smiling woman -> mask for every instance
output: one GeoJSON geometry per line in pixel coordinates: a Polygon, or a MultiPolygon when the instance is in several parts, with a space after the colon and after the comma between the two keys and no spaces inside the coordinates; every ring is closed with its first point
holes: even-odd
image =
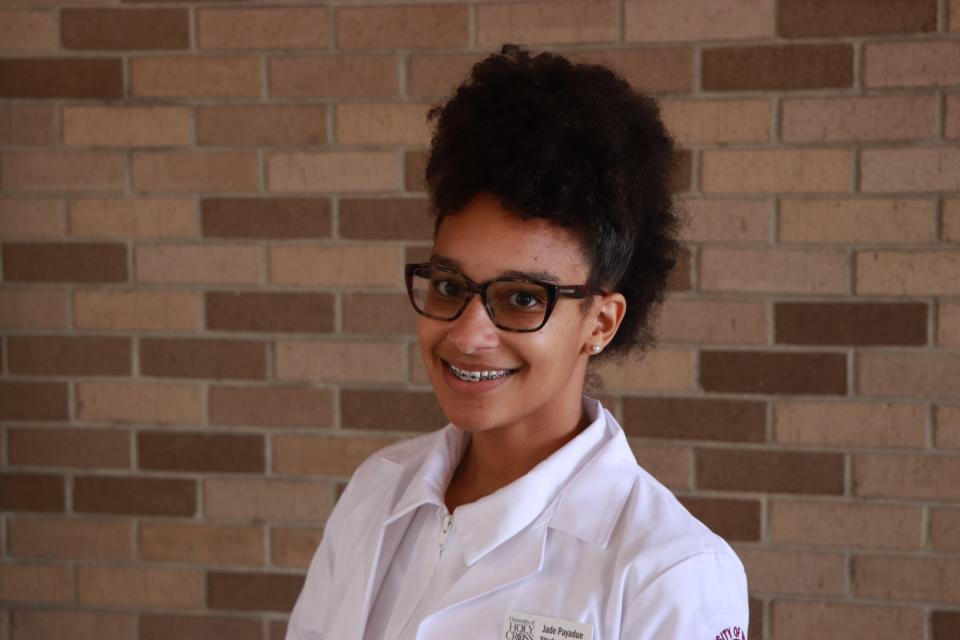
{"type": "Polygon", "coordinates": [[[330,517],[289,624],[287,640],[308,639],[558,638],[745,639],[748,622],[746,578],[740,561],[726,543],[694,518],[663,486],[638,465],[616,420],[599,402],[582,395],[590,359],[641,352],[652,343],[649,319],[662,297],[677,246],[675,217],[666,183],[674,150],[655,103],[604,66],[574,65],[557,54],[536,55],[509,45],[474,66],[471,76],[446,103],[429,113],[437,124],[426,174],[437,219],[430,262],[406,265],[406,281],[412,308],[419,314],[418,337],[424,368],[449,424],[439,431],[393,445],[372,456],[357,470],[330,517]]]}

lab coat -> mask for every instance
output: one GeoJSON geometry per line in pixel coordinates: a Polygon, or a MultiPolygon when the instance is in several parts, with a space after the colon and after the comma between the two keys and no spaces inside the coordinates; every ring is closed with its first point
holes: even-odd
{"type": "MultiPolygon", "coordinates": [[[[416,640],[484,639],[525,640],[520,634],[505,635],[505,621],[534,617],[588,626],[594,640],[746,640],[748,623],[747,584],[743,566],[728,544],[693,517],[662,484],[638,465],[619,423],[595,400],[584,398],[584,408],[604,437],[563,484],[548,491],[515,494],[511,499],[534,515],[530,522],[474,561],[417,626],[416,640]]],[[[442,446],[465,436],[455,425],[447,425],[444,429],[394,444],[369,457],[356,471],[331,514],[289,622],[286,640],[362,640],[370,611],[413,512],[407,496],[423,469],[455,447],[442,446]]],[[[510,523],[492,523],[509,531],[510,523]]]]}

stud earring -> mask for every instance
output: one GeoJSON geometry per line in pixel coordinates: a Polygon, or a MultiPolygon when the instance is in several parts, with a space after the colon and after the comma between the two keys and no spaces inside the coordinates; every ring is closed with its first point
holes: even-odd
{"type": "Polygon", "coordinates": [[[601,346],[598,344],[594,344],[591,350],[593,354],[597,354],[601,351],[601,346]]]}

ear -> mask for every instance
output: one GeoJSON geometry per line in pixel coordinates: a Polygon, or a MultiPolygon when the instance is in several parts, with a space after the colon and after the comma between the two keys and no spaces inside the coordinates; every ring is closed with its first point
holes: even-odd
{"type": "Polygon", "coordinates": [[[592,327],[587,340],[583,347],[583,351],[589,355],[598,355],[614,337],[624,317],[626,309],[626,301],[624,296],[620,293],[615,292],[604,296],[596,302],[590,313],[590,322],[592,327]]]}

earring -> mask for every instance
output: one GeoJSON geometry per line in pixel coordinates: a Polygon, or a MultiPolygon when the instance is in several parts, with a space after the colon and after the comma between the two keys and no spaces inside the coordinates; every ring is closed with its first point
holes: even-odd
{"type": "Polygon", "coordinates": [[[601,350],[601,346],[598,344],[594,344],[591,350],[593,354],[598,354],[601,350]]]}

